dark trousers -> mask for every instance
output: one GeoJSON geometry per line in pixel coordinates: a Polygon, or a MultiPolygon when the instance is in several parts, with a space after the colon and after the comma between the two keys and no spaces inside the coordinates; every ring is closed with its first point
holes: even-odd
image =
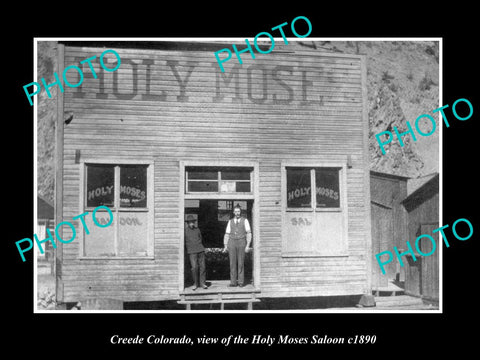
{"type": "Polygon", "coordinates": [[[203,286],[205,285],[206,277],[205,256],[205,252],[201,252],[197,253],[189,254],[188,253],[191,266],[192,276],[196,287],[203,286]]]}
{"type": "Polygon", "coordinates": [[[229,240],[227,244],[228,248],[230,267],[230,283],[233,285],[244,285],[244,264],[245,254],[246,240],[229,240]]]}

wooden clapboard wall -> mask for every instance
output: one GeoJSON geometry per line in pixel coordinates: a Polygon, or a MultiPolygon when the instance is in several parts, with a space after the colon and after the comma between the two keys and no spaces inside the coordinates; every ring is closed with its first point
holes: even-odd
{"type": "MultiPolygon", "coordinates": [[[[80,165],[75,162],[75,152],[79,150],[82,158],[94,159],[113,158],[129,159],[154,158],[154,225],[155,243],[153,260],[78,260],[79,248],[77,242],[63,245],[62,276],[64,302],[89,297],[106,297],[135,302],[178,298],[178,273],[183,236],[180,232],[180,185],[179,162],[186,159],[204,161],[240,159],[257,162],[259,166],[259,222],[259,271],[262,296],[292,296],[361,294],[370,291],[370,207],[367,136],[365,66],[363,56],[324,53],[292,42],[288,45],[277,45],[271,54],[256,54],[256,60],[243,53],[241,66],[234,56],[224,64],[225,74],[221,73],[212,51],[115,48],[123,64],[114,72],[102,72],[97,58],[106,48],[74,46],[65,46],[64,65],[70,65],[92,56],[97,57],[92,63],[99,78],[92,78],[87,64],[83,65],[85,77],[81,86],[74,88],[66,87],[63,95],[64,111],[73,113],[73,121],[64,127],[63,158],[63,217],[68,220],[80,213],[80,165]],[[349,155],[351,167],[347,169],[348,223],[348,257],[296,257],[285,258],[281,256],[281,161],[301,160],[346,161],[349,155]]],[[[79,82],[75,71],[69,71],[67,77],[72,84],[79,82]]],[[[115,57],[111,54],[105,57],[107,67],[114,67],[115,57]]]]}

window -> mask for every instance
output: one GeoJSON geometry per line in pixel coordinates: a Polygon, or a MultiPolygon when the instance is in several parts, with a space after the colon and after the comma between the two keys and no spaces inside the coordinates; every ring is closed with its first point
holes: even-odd
{"type": "Polygon", "coordinates": [[[289,168],[287,171],[287,208],[311,208],[312,204],[311,195],[311,172],[309,169],[305,169],[289,168]]]}
{"type": "MultiPolygon", "coordinates": [[[[143,164],[99,164],[85,163],[85,184],[84,209],[91,214],[96,207],[101,205],[109,207],[113,214],[113,222],[107,227],[102,228],[94,225],[92,216],[85,217],[87,227],[90,233],[84,233],[83,250],[83,256],[90,257],[144,257],[153,255],[152,238],[150,231],[153,225],[151,220],[152,206],[148,200],[149,193],[148,184],[149,165],[143,164]]],[[[96,221],[101,224],[107,224],[110,220],[108,212],[100,209],[96,212],[96,221]]]]}
{"type": "Polygon", "coordinates": [[[340,193],[339,168],[300,168],[286,167],[287,187],[287,208],[292,209],[334,208],[340,208],[340,193]],[[315,184],[315,191],[312,195],[312,184],[315,184]]]}
{"type": "Polygon", "coordinates": [[[114,203],[114,195],[113,191],[114,177],[114,167],[111,165],[95,165],[93,164],[88,166],[87,177],[87,207],[95,207],[103,205],[109,207],[113,207],[114,203]]]}
{"type": "Polygon", "coordinates": [[[282,168],[283,213],[282,256],[342,256],[347,255],[346,228],[346,212],[345,208],[346,202],[344,191],[346,185],[345,172],[345,167],[342,163],[334,166],[284,166],[282,168]]]}
{"type": "Polygon", "coordinates": [[[240,167],[224,167],[220,168],[212,167],[186,167],[186,192],[189,193],[218,193],[222,194],[229,193],[252,193],[252,173],[253,169],[240,167]]]}
{"type": "Polygon", "coordinates": [[[146,195],[147,191],[146,184],[147,186],[146,173],[146,166],[130,165],[120,166],[120,207],[125,208],[146,208],[146,195]]]}
{"type": "Polygon", "coordinates": [[[315,178],[316,194],[316,208],[340,208],[339,169],[331,168],[316,168],[313,173],[315,178]]]}

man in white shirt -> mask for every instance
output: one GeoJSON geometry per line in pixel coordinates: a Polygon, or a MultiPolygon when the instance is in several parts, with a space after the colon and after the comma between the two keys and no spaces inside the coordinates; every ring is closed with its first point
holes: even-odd
{"type": "Polygon", "coordinates": [[[250,245],[252,238],[251,229],[248,221],[249,220],[241,216],[241,207],[237,204],[234,208],[234,218],[230,219],[227,226],[224,238],[224,251],[228,251],[229,255],[230,269],[230,287],[240,286],[241,287],[245,286],[244,279],[244,265],[245,253],[250,251],[250,245]]]}

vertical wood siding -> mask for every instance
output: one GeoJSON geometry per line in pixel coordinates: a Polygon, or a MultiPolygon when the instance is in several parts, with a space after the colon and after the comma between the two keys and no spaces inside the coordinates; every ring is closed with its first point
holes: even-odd
{"type": "MultiPolygon", "coordinates": [[[[92,62],[99,78],[92,77],[86,63],[83,68],[85,76],[82,86],[75,88],[64,87],[64,110],[73,112],[73,121],[64,127],[64,179],[63,216],[66,221],[83,212],[79,207],[80,165],[75,163],[75,150],[80,150],[81,156],[90,159],[112,157],[123,159],[154,158],[154,227],[155,239],[154,260],[78,260],[79,249],[76,241],[63,246],[64,301],[73,301],[87,297],[107,297],[133,301],[175,299],[178,295],[178,279],[179,247],[183,245],[179,227],[179,160],[208,160],[240,159],[259,162],[259,222],[260,268],[262,296],[345,295],[367,293],[367,243],[370,237],[366,233],[366,200],[365,180],[368,176],[364,138],[361,57],[341,54],[324,54],[292,42],[269,54],[256,54],[255,61],[244,53],[242,66],[234,57],[224,64],[226,72],[222,75],[212,51],[171,51],[147,49],[115,49],[123,62],[116,72],[101,71],[98,58],[105,48],[65,47],[65,66],[78,65],[81,60],[96,55],[97,59],[92,62]],[[280,166],[282,160],[343,161],[350,155],[352,167],[347,169],[348,223],[348,257],[281,258],[280,166]]],[[[76,71],[69,71],[67,77],[72,84],[77,83],[76,71]]],[[[108,67],[114,68],[114,56],[105,56],[108,67]]]]}

